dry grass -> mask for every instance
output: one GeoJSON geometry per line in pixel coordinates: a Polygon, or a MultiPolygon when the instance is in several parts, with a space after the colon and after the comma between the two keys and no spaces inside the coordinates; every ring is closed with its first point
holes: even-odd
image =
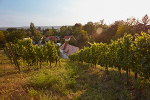
{"type": "Polygon", "coordinates": [[[22,86],[24,85],[24,79],[29,76],[27,73],[18,72],[18,70],[16,70],[14,65],[12,65],[10,61],[4,53],[3,51],[0,51],[0,85],[1,83],[0,88],[0,100],[9,100],[9,99],[13,100],[28,99],[28,96],[25,94],[28,94],[24,91],[26,90],[23,90],[22,86]]]}

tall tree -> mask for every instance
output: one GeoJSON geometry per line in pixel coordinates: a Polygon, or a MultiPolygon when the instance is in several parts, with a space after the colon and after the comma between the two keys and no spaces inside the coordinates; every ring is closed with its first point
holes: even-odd
{"type": "Polygon", "coordinates": [[[35,24],[31,22],[30,25],[30,30],[32,35],[35,36],[36,34],[36,30],[34,25],[35,24]]]}
{"type": "Polygon", "coordinates": [[[142,21],[144,25],[148,24],[149,20],[149,18],[147,14],[142,18],[142,21]]]}
{"type": "Polygon", "coordinates": [[[148,33],[146,32],[148,32],[148,28],[147,25],[149,22],[150,21],[148,15],[147,14],[142,18],[142,22],[144,25],[144,32],[148,33]]]}
{"type": "Polygon", "coordinates": [[[65,34],[67,27],[66,26],[62,26],[60,29],[60,36],[63,37],[65,36],[65,34]]]}
{"type": "Polygon", "coordinates": [[[87,31],[81,30],[80,29],[78,37],[76,38],[77,40],[77,45],[79,48],[83,48],[87,43],[87,42],[89,39],[89,37],[87,35],[87,31]]]}

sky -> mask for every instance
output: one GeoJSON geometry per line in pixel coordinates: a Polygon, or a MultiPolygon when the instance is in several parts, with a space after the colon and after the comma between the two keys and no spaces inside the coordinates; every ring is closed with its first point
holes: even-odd
{"type": "Polygon", "coordinates": [[[30,23],[33,22],[35,26],[56,26],[69,25],[73,25],[77,23],[81,23],[83,25],[90,21],[95,22],[100,22],[100,20],[104,19],[104,23],[108,25],[113,23],[118,20],[126,20],[127,18],[134,17],[141,20],[143,16],[147,14],[149,17],[150,15],[150,0],[0,0],[0,27],[15,27],[30,26],[30,23]]]}

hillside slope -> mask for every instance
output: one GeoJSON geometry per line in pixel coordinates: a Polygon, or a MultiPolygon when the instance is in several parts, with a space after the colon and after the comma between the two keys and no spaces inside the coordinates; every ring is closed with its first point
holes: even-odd
{"type": "MultiPolygon", "coordinates": [[[[8,58],[2,53],[0,55],[0,91],[0,100],[30,100],[28,99],[35,100],[49,100],[53,99],[60,100],[60,99],[65,100],[73,100],[71,99],[83,100],[131,100],[129,99],[136,100],[144,100],[149,99],[150,93],[150,91],[147,85],[148,84],[143,81],[139,81],[135,83],[131,81],[127,84],[125,80],[125,73],[126,72],[122,71],[122,77],[120,80],[117,69],[113,68],[109,68],[109,75],[105,74],[105,70],[103,67],[97,66],[97,68],[90,67],[88,64],[84,63],[72,62],[68,60],[62,59],[61,60],[61,66],[53,64],[51,68],[49,66],[46,62],[42,64],[42,69],[38,69],[37,66],[30,66],[32,67],[31,71],[27,70],[25,63],[21,62],[20,63],[21,68],[21,72],[18,72],[10,62],[8,58]]],[[[132,71],[130,74],[130,80],[133,80],[132,77],[132,71]]]]}

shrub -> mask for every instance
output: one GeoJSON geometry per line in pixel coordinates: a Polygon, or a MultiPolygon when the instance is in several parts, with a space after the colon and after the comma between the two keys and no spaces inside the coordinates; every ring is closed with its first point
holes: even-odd
{"type": "Polygon", "coordinates": [[[28,88],[28,93],[30,97],[37,98],[38,98],[38,97],[40,93],[40,92],[32,88],[30,88],[29,90],[28,88]]]}
{"type": "Polygon", "coordinates": [[[34,87],[39,88],[49,88],[54,84],[58,83],[59,81],[59,79],[55,76],[50,73],[45,72],[41,72],[37,74],[32,76],[29,81],[29,84],[34,87]]]}
{"type": "Polygon", "coordinates": [[[133,84],[133,87],[138,90],[140,90],[142,87],[141,81],[139,80],[135,80],[133,84]]]}
{"type": "Polygon", "coordinates": [[[75,79],[76,78],[70,78],[66,85],[67,85],[67,87],[71,88],[75,88],[76,83],[77,83],[75,79]]]}

